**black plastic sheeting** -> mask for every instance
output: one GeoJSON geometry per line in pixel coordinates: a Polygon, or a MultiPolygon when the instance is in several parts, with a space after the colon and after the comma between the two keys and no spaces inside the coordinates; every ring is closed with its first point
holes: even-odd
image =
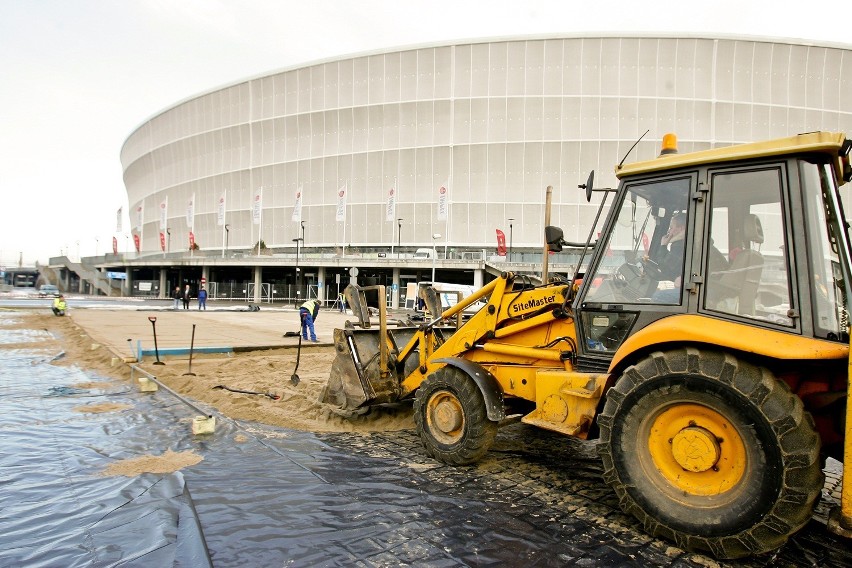
{"type": "MultiPolygon", "coordinates": [[[[168,392],[141,393],[129,382],[95,377],[75,368],[51,364],[51,355],[37,351],[2,350],[0,362],[0,566],[214,566],[218,567],[271,566],[706,566],[709,559],[681,551],[646,535],[619,510],[614,496],[602,482],[596,459],[554,449],[562,438],[544,433],[531,442],[528,436],[500,437],[492,455],[476,467],[448,467],[425,457],[413,432],[373,434],[314,434],[235,422],[220,416],[214,435],[192,436],[190,423],[196,412],[168,392]],[[204,461],[167,475],[145,474],[134,478],[102,476],[103,469],[118,460],[167,451],[195,451],[204,461]],[[79,412],[74,408],[99,401],[130,404],[129,410],[97,414],[79,412]],[[108,381],[109,388],[80,388],[81,382],[108,381]]],[[[827,565],[826,557],[799,555],[803,563],[786,561],[780,565],[827,565]]],[[[10,343],[7,333],[0,324],[0,343],[10,343]]],[[[738,565],[765,566],[766,558],[738,565]]]]}
{"type": "Polygon", "coordinates": [[[127,386],[116,382],[116,392],[93,392],[69,386],[92,380],[78,369],[49,365],[44,352],[4,351],[0,364],[0,438],[3,447],[0,456],[0,566],[49,566],[211,566],[191,496],[180,471],[166,476],[146,474],[133,478],[100,475],[111,461],[147,451],[142,439],[130,440],[119,431],[134,427],[123,419],[116,425],[116,413],[94,414],[75,412],[73,408],[105,399],[129,402],[127,386]]]}

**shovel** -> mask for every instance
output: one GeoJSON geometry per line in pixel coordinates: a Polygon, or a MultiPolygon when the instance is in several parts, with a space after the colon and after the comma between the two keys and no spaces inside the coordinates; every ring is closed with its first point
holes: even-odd
{"type": "Polygon", "coordinates": [[[189,362],[188,371],[181,376],[196,376],[196,374],[192,372],[192,361],[194,346],[194,339],[196,324],[192,324],[192,329],[191,344],[189,354],[189,362]]]}
{"type": "Polygon", "coordinates": [[[219,389],[226,390],[230,392],[246,394],[258,395],[262,395],[270,398],[273,400],[279,400],[281,397],[272,393],[268,393],[255,391],[243,390],[231,388],[223,385],[212,386],[213,390],[219,389]]]}
{"type": "Polygon", "coordinates": [[[302,341],[301,326],[299,331],[296,332],[290,331],[285,332],[283,336],[286,337],[291,337],[298,336],[299,340],[298,344],[296,364],[290,379],[291,384],[295,386],[299,384],[300,378],[296,372],[299,365],[302,341]]]}

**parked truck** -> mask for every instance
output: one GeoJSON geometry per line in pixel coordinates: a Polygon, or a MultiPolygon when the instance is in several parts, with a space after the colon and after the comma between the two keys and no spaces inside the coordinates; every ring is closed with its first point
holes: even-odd
{"type": "MultiPolygon", "coordinates": [[[[345,411],[411,399],[417,431],[428,454],[448,464],[471,464],[485,456],[500,426],[515,416],[525,423],[578,438],[597,440],[607,480],[624,510],[637,518],[648,533],[671,540],[684,549],[710,553],[720,558],[735,558],[776,549],[809,521],[824,484],[823,466],[826,456],[852,463],[849,366],[849,300],[852,296],[849,228],[841,202],[840,187],[851,180],[850,141],[841,133],[815,132],[776,140],[680,154],[672,137],[665,137],[659,158],[617,167],[618,189],[593,190],[593,174],[585,185],[587,199],[602,194],[599,213],[610,206],[596,243],[587,243],[588,269],[538,285],[508,272],[420,326],[335,329],[337,354],[323,400],[345,411]],[[455,316],[478,301],[484,306],[465,322],[455,316]]],[[[832,510],[829,529],[852,537],[852,472],[843,476],[841,506],[832,510]]],[[[559,227],[544,228],[548,248],[558,251],[564,243],[559,227]]],[[[362,292],[353,287],[345,293],[357,305],[362,292]]]]}

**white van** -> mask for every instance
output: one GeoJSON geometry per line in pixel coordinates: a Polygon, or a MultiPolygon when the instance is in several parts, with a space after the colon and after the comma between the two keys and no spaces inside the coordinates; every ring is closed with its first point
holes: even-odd
{"type": "Polygon", "coordinates": [[[432,248],[419,248],[414,252],[413,258],[418,259],[431,259],[433,254],[432,248]]]}
{"type": "MultiPolygon", "coordinates": [[[[455,305],[459,300],[459,294],[463,300],[477,291],[477,287],[470,285],[455,284],[438,282],[407,283],[405,307],[422,313],[425,309],[417,300],[420,296],[419,289],[428,286],[432,286],[438,294],[442,309],[445,310],[455,305]]],[[[464,313],[467,316],[474,314],[486,304],[481,300],[465,308],[464,313]]]]}

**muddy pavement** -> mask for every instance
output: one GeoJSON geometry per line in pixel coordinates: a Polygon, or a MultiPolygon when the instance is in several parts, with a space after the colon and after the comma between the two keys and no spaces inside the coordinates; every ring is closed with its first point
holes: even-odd
{"type": "Polygon", "coordinates": [[[852,566],[850,543],[828,533],[816,519],[774,554],[728,563],[684,551],[644,533],[633,518],[621,512],[615,496],[604,482],[594,445],[518,423],[501,429],[493,448],[478,465],[450,467],[427,457],[414,430],[319,433],[294,430],[217,414],[216,432],[194,437],[189,428],[196,411],[169,392],[143,393],[106,358],[98,372],[79,368],[78,363],[97,366],[100,349],[92,349],[92,338],[66,332],[63,341],[43,327],[54,327],[59,320],[30,320],[17,316],[0,319],[0,469],[3,490],[0,497],[0,566],[108,565],[107,560],[149,559],[148,565],[168,565],[167,557],[208,559],[213,566],[602,566],[852,566]],[[167,474],[147,473],[133,477],[105,475],[111,466],[132,458],[163,455],[170,451],[202,458],[167,474]]]}
{"type": "Polygon", "coordinates": [[[361,557],[381,559],[378,566],[398,555],[399,562],[428,565],[657,566],[852,566],[852,553],[848,542],[827,532],[824,525],[815,519],[778,551],[767,555],[729,562],[717,561],[703,555],[685,552],[664,541],[646,535],[633,517],[621,512],[615,495],[602,479],[602,468],[594,443],[578,441],[519,423],[500,429],[495,446],[479,464],[466,467],[447,466],[426,457],[415,431],[363,435],[341,434],[323,435],[320,439],[348,455],[339,465],[340,472],[368,472],[371,483],[382,484],[389,480],[410,487],[414,493],[396,530],[352,545],[361,557]],[[407,540],[428,541],[431,546],[415,547],[400,544],[391,551],[382,550],[387,544],[407,540]]]}

